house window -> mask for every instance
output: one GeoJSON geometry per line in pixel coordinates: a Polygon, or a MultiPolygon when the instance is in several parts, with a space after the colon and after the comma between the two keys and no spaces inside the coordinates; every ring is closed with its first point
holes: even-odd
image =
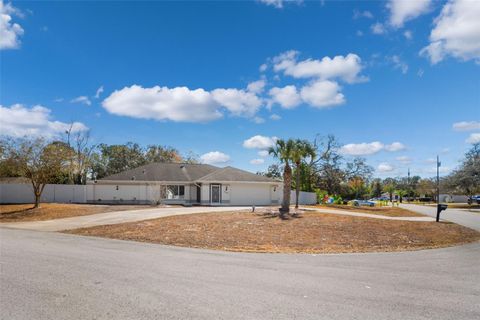
{"type": "Polygon", "coordinates": [[[166,199],[183,199],[185,194],[185,186],[183,185],[167,185],[166,188],[166,199]]]}

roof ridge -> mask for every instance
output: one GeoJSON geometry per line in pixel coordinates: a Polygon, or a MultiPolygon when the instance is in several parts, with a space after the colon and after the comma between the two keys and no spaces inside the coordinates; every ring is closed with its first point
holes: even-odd
{"type": "Polygon", "coordinates": [[[196,179],[198,182],[198,180],[202,180],[209,177],[209,176],[219,172],[224,171],[227,167],[220,168],[216,167],[214,168],[218,168],[217,169],[211,172],[206,175],[196,179]]]}

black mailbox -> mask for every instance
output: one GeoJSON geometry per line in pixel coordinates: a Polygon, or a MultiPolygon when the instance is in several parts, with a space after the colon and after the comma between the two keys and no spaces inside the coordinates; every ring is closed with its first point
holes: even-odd
{"type": "Polygon", "coordinates": [[[439,222],[440,214],[440,212],[447,209],[448,207],[448,205],[444,204],[437,204],[437,211],[436,222],[439,222]]]}
{"type": "Polygon", "coordinates": [[[436,209],[440,211],[440,212],[447,209],[448,207],[448,205],[444,204],[438,204],[437,206],[438,208],[436,209]]]}

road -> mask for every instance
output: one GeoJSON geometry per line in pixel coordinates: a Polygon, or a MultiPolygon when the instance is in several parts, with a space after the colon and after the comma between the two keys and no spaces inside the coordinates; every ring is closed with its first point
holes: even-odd
{"type": "Polygon", "coordinates": [[[277,319],[480,319],[480,243],[443,249],[398,253],[322,255],[247,254],[182,248],[54,233],[0,228],[1,245],[0,316],[4,320],[29,319],[277,319]]]}
{"type": "MultiPolygon", "coordinates": [[[[480,231],[480,212],[475,212],[464,210],[447,208],[447,210],[441,212],[440,216],[442,220],[447,220],[470,228],[475,230],[480,231]]],[[[428,215],[432,217],[436,217],[436,207],[434,206],[417,205],[411,204],[401,204],[400,206],[406,209],[426,215],[428,215]]]]}
{"type": "Polygon", "coordinates": [[[145,209],[118,211],[58,219],[42,221],[2,223],[1,226],[11,228],[23,229],[41,231],[58,231],[103,225],[124,223],[166,217],[168,216],[212,212],[233,211],[251,210],[251,207],[201,207],[202,206],[188,207],[173,206],[171,207],[164,207],[145,209]]]}

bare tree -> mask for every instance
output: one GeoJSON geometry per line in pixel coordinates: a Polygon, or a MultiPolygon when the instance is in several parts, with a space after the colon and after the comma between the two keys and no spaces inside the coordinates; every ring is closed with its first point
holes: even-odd
{"type": "Polygon", "coordinates": [[[75,184],[85,184],[87,179],[87,170],[91,164],[93,151],[97,145],[90,144],[90,131],[72,131],[73,125],[71,125],[69,129],[65,133],[65,142],[70,149],[69,152],[69,182],[75,184]]]}
{"type": "Polygon", "coordinates": [[[5,146],[5,156],[11,160],[14,164],[21,176],[28,178],[32,184],[35,200],[35,208],[39,207],[41,196],[46,184],[50,183],[56,179],[60,173],[64,171],[69,158],[69,150],[65,143],[61,142],[48,142],[43,138],[24,138],[16,140],[10,140],[5,146]]]}

